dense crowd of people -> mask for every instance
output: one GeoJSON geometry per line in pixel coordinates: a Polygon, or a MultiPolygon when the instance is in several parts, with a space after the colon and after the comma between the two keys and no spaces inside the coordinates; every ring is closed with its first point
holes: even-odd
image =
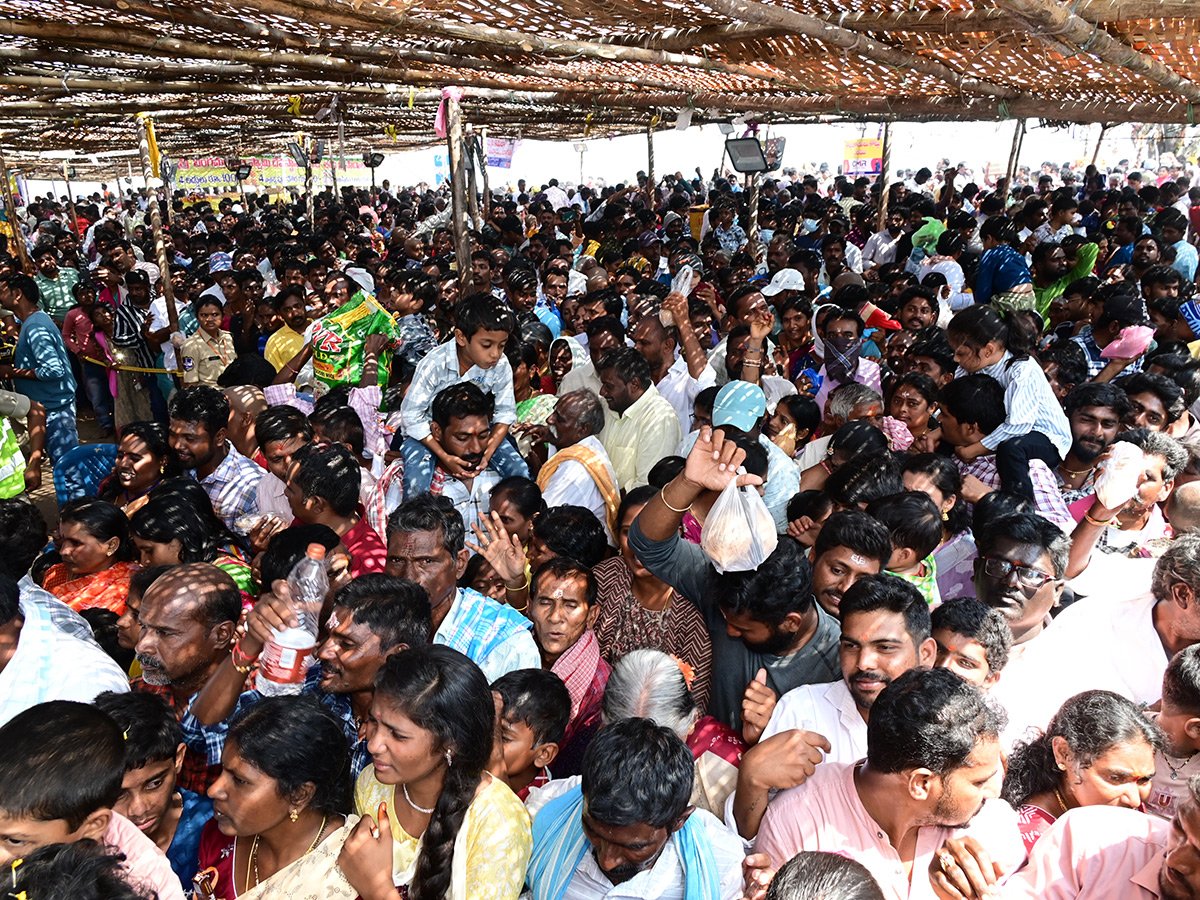
{"type": "Polygon", "coordinates": [[[753,192],[731,176],[565,190],[556,180],[487,196],[458,253],[446,192],[347,189],[310,196],[163,197],[165,270],[142,196],[33,200],[17,218],[24,252],[0,261],[0,848],[12,897],[433,900],[1060,898],[1192,898],[1200,894],[1200,325],[1196,292],[1200,191],[1186,175],[1044,171],[1017,188],[978,186],[949,165],[896,180],[811,175],[763,179],[753,192]],[[48,518],[33,501],[51,469],[59,503],[48,518]]]}

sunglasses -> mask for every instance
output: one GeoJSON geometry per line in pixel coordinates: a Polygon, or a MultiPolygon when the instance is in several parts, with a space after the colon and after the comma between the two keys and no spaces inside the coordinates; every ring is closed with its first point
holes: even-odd
{"type": "Polygon", "coordinates": [[[1015,572],[1017,582],[1024,587],[1038,590],[1048,582],[1056,580],[1055,576],[1035,569],[998,558],[983,557],[984,573],[990,577],[1000,580],[1006,579],[1010,574],[1015,572]]]}

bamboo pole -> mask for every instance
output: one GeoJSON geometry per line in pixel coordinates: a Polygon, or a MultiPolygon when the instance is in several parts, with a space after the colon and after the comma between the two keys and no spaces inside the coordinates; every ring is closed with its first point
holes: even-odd
{"type": "Polygon", "coordinates": [[[891,122],[885,122],[883,127],[880,182],[881,188],[877,231],[883,231],[886,227],[890,192],[889,175],[891,167],[891,159],[892,147],[890,134],[891,130],[891,122]]]}
{"type": "Polygon", "coordinates": [[[648,205],[651,210],[655,210],[655,162],[654,139],[654,125],[652,116],[652,122],[647,129],[648,160],[647,169],[647,187],[648,205]]]}
{"type": "Polygon", "coordinates": [[[17,246],[17,255],[22,271],[30,275],[34,270],[26,247],[24,235],[21,228],[11,190],[8,170],[4,160],[3,151],[0,149],[0,180],[7,217],[12,234],[11,240],[17,246]]]}
{"type": "Polygon", "coordinates": [[[470,243],[464,219],[468,215],[466,164],[463,151],[464,130],[460,100],[455,95],[446,96],[448,128],[447,133],[448,156],[451,175],[452,229],[454,238],[457,273],[460,287],[460,296],[465,297],[470,292],[471,280],[470,243]]]}
{"type": "Polygon", "coordinates": [[[138,119],[140,135],[140,143],[139,147],[144,178],[146,183],[148,206],[160,275],[159,285],[164,299],[171,333],[179,332],[178,311],[175,304],[170,268],[170,264],[163,235],[163,227],[157,195],[157,190],[150,185],[154,175],[150,155],[147,119],[141,115],[138,119]]]}
{"type": "MultiPolygon", "coordinates": [[[[1200,102],[1200,86],[1178,74],[1151,55],[1139,51],[1073,12],[1069,6],[1043,0],[997,0],[996,6],[1028,24],[1031,32],[1043,41],[1067,41],[1109,64],[1134,73],[1163,88],[1194,102],[1200,102]]],[[[1191,16],[1196,15],[1194,6],[1191,16]]]]}
{"type": "Polygon", "coordinates": [[[1006,209],[1013,189],[1013,180],[1016,173],[1021,143],[1022,143],[1025,129],[1025,119],[1019,119],[1015,126],[1012,144],[1004,178],[1004,187],[1005,191],[1004,200],[1006,209]]]}
{"type": "Polygon", "coordinates": [[[1016,88],[975,78],[969,78],[930,57],[917,55],[869,38],[816,17],[754,0],[709,0],[710,7],[736,21],[783,27],[790,33],[798,33],[837,47],[847,52],[871,61],[920,73],[951,85],[960,91],[1006,99],[1028,96],[1016,88]]]}
{"type": "Polygon", "coordinates": [[[747,220],[745,229],[747,236],[747,249],[754,254],[756,261],[758,261],[757,253],[754,252],[753,246],[757,240],[759,231],[758,226],[758,208],[760,192],[760,174],[756,172],[750,174],[747,196],[747,220]]]}
{"type": "Polygon", "coordinates": [[[492,207],[492,197],[490,191],[488,168],[487,143],[487,129],[485,125],[480,131],[480,165],[482,178],[484,219],[486,221],[491,219],[492,207]]]}
{"type": "Polygon", "coordinates": [[[63,160],[63,176],[66,187],[68,202],[68,208],[76,238],[80,240],[83,236],[80,232],[78,218],[73,196],[69,173],[69,165],[67,160],[63,160]]]}
{"type": "Polygon", "coordinates": [[[464,145],[467,150],[467,167],[468,208],[471,228],[476,229],[480,227],[479,212],[480,210],[476,172],[476,137],[473,131],[465,136],[464,145]]]}
{"type": "Polygon", "coordinates": [[[1097,161],[1105,133],[1109,126],[1106,124],[1102,123],[1096,144],[1096,146],[1091,159],[1091,164],[1095,165],[1097,161]]]}

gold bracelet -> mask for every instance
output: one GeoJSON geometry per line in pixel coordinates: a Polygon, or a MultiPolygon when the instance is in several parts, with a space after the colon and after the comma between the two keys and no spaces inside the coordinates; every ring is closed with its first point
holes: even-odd
{"type": "Polygon", "coordinates": [[[1108,526],[1112,521],[1112,519],[1101,521],[1093,518],[1089,513],[1085,513],[1085,519],[1088,523],[1100,527],[1108,526]]]}
{"type": "Polygon", "coordinates": [[[520,587],[514,589],[505,584],[505,590],[511,592],[518,592],[526,590],[531,586],[531,578],[527,573],[527,579],[526,584],[520,587]]]}
{"type": "Polygon", "coordinates": [[[665,489],[666,485],[660,490],[660,498],[666,507],[674,513],[682,515],[688,512],[691,508],[691,504],[682,509],[677,509],[668,502],[665,497],[665,489]]]}

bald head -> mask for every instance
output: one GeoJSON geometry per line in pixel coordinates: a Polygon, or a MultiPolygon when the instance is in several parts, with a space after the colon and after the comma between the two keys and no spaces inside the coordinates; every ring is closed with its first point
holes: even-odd
{"type": "Polygon", "coordinates": [[[1200,480],[1186,483],[1175,488],[1167,505],[1167,516],[1174,534],[1180,534],[1190,529],[1200,528],[1200,480]]]}
{"type": "Polygon", "coordinates": [[[206,563],[192,563],[174,567],[154,581],[144,594],[138,612],[141,628],[136,650],[145,681],[153,685],[170,685],[177,695],[189,696],[199,690],[227,655],[234,639],[241,612],[241,595],[232,578],[216,566],[206,563]]]}
{"type": "Polygon", "coordinates": [[[142,597],[142,611],[149,605],[171,609],[192,617],[211,627],[227,621],[238,622],[241,614],[241,597],[239,588],[230,575],[211,563],[190,563],[174,567],[155,580],[142,597]]]}
{"type": "Polygon", "coordinates": [[[251,458],[257,451],[258,447],[255,432],[255,420],[260,413],[265,411],[268,407],[263,390],[257,386],[239,385],[223,388],[230,406],[227,436],[240,453],[251,458]]]}

